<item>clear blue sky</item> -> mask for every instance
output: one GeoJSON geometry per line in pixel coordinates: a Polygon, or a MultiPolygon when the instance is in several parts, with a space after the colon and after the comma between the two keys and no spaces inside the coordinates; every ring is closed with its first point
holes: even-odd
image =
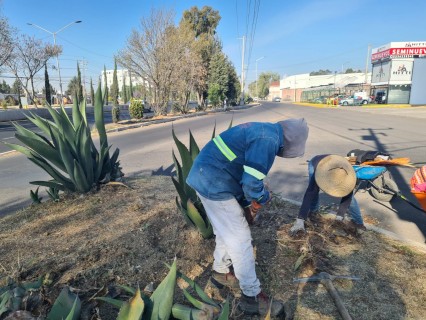
{"type": "MultiPolygon", "coordinates": [[[[104,65],[109,69],[113,69],[113,57],[124,45],[133,28],[138,29],[140,18],[149,15],[152,8],[162,8],[173,9],[176,14],[176,24],[181,18],[183,11],[191,7],[208,5],[219,11],[221,18],[217,31],[222,42],[224,51],[234,64],[239,75],[241,71],[241,60],[242,42],[239,38],[245,35],[254,41],[247,41],[245,63],[248,67],[246,83],[254,81],[256,72],[255,60],[264,57],[258,61],[258,74],[264,71],[276,72],[283,76],[325,69],[337,71],[348,68],[365,69],[367,50],[369,43],[373,48],[392,41],[426,41],[425,22],[426,0],[302,0],[292,1],[278,0],[260,1],[256,24],[253,18],[255,0],[190,1],[184,0],[97,0],[3,0],[2,5],[0,0],[1,12],[21,33],[33,35],[47,42],[53,42],[53,36],[26,24],[30,21],[50,31],[55,32],[72,21],[82,20],[82,23],[73,25],[58,34],[57,43],[63,46],[63,54],[59,57],[64,90],[69,79],[76,75],[76,62],[83,59],[87,61],[86,82],[92,77],[96,84],[104,65]]],[[[49,70],[52,85],[58,87],[57,74],[55,70],[49,70]]],[[[39,82],[39,89],[45,85],[39,82]]]]}

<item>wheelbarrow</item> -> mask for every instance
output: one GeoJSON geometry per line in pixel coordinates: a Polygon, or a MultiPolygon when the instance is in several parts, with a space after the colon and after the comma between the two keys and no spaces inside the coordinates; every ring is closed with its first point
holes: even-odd
{"type": "Polygon", "coordinates": [[[357,183],[354,192],[354,194],[361,188],[368,190],[373,197],[380,201],[389,202],[396,196],[397,196],[405,201],[413,207],[421,211],[426,214],[426,210],[425,210],[413,203],[403,195],[401,193],[396,183],[392,178],[390,173],[386,167],[382,166],[357,165],[353,165],[354,170],[356,174],[357,179],[357,183]]]}

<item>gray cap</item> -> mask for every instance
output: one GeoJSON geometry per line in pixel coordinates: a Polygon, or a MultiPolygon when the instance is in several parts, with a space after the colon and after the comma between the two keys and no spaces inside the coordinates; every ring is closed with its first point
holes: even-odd
{"type": "Polygon", "coordinates": [[[280,149],[277,155],[284,158],[291,158],[300,157],[304,155],[305,151],[305,146],[308,135],[309,129],[307,124],[304,118],[298,119],[289,119],[277,122],[282,126],[283,130],[284,143],[284,147],[280,149]]]}

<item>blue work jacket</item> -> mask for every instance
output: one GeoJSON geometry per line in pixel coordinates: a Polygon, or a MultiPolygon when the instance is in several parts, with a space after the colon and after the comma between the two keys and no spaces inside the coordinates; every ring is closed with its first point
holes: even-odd
{"type": "Polygon", "coordinates": [[[280,124],[254,122],[250,122],[230,128],[209,142],[201,151],[195,160],[186,181],[194,189],[205,198],[212,200],[228,200],[235,197],[241,204],[245,200],[249,202],[254,200],[262,204],[268,200],[270,194],[264,187],[263,181],[270,169],[279,150],[284,147],[283,129],[280,124]]]}

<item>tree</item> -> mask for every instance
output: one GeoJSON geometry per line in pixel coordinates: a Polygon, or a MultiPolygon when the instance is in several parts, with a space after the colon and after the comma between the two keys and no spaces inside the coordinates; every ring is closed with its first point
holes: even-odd
{"type": "Polygon", "coordinates": [[[331,73],[333,72],[327,69],[325,70],[320,69],[319,71],[314,71],[310,73],[310,76],[323,75],[333,74],[331,73]]]}
{"type": "Polygon", "coordinates": [[[21,81],[19,79],[15,79],[15,80],[12,86],[12,93],[17,94],[19,95],[18,100],[19,108],[21,109],[23,108],[22,103],[20,97],[23,93],[23,91],[21,85],[21,81]]]}
{"type": "Polygon", "coordinates": [[[45,92],[45,97],[46,101],[48,104],[52,104],[50,87],[49,77],[47,69],[47,63],[45,63],[45,88],[44,86],[45,92]]]}
{"type": "Polygon", "coordinates": [[[78,78],[75,75],[70,81],[68,84],[68,87],[66,91],[65,92],[66,95],[73,97],[78,96],[79,88],[78,78]]]}
{"type": "Polygon", "coordinates": [[[33,101],[35,96],[34,81],[34,77],[46,63],[48,59],[60,53],[62,49],[61,47],[48,45],[44,44],[41,40],[37,40],[33,37],[22,35],[16,42],[12,54],[5,64],[9,67],[10,71],[14,74],[16,78],[20,80],[24,79],[25,83],[23,86],[28,98],[33,101]],[[31,93],[29,90],[28,85],[31,84],[31,93]]]}
{"type": "Polygon", "coordinates": [[[78,62],[77,63],[77,93],[78,101],[81,102],[82,102],[84,97],[83,93],[83,90],[81,78],[81,73],[78,62]]]}
{"type": "Polygon", "coordinates": [[[269,94],[269,88],[270,84],[274,81],[279,81],[281,76],[277,73],[271,72],[262,72],[257,79],[253,82],[249,84],[249,90],[253,97],[254,96],[259,97],[263,99],[264,98],[269,94]],[[257,88],[257,93],[256,90],[256,86],[257,88]],[[256,85],[257,82],[257,87],[256,85]]]}
{"type": "Polygon", "coordinates": [[[199,106],[204,105],[204,101],[207,95],[207,91],[208,89],[207,84],[209,76],[208,72],[211,58],[217,51],[221,51],[221,46],[218,40],[215,38],[216,30],[221,18],[218,11],[214,10],[210,6],[205,6],[200,10],[195,6],[189,10],[185,11],[182,18],[181,23],[188,23],[194,31],[196,52],[200,55],[202,61],[203,71],[197,82],[194,83],[194,87],[196,91],[198,103],[199,106]]]}
{"type": "Polygon", "coordinates": [[[90,89],[91,103],[93,107],[94,104],[95,95],[94,91],[92,79],[91,77],[90,82],[90,89]]]}
{"type": "Polygon", "coordinates": [[[108,105],[108,92],[107,77],[106,68],[104,64],[104,87],[103,100],[105,105],[108,105]]]}
{"type": "Polygon", "coordinates": [[[8,20],[4,17],[0,16],[0,68],[4,65],[7,60],[11,57],[13,50],[13,43],[12,36],[14,32],[14,31],[9,25],[8,20]]]}
{"type": "Polygon", "coordinates": [[[133,88],[132,79],[132,75],[129,71],[129,99],[132,99],[133,97],[133,88]]]}
{"type": "Polygon", "coordinates": [[[153,9],[149,17],[140,19],[140,30],[134,30],[128,39],[125,48],[120,51],[117,56],[118,63],[130,72],[146,80],[152,88],[152,98],[150,102],[155,114],[165,114],[167,111],[167,104],[169,100],[171,92],[172,82],[175,77],[172,75],[179,69],[180,65],[179,57],[175,55],[176,50],[172,41],[170,41],[174,36],[175,30],[173,23],[174,15],[172,11],[158,10],[153,9]]]}
{"type": "Polygon", "coordinates": [[[114,106],[116,106],[118,102],[119,89],[118,85],[117,70],[117,64],[115,60],[115,62],[113,74],[113,82],[111,88],[111,92],[112,102],[114,106]]]}
{"type": "Polygon", "coordinates": [[[355,70],[351,68],[347,68],[345,72],[345,74],[354,73],[360,73],[363,71],[359,70],[355,70]]]}
{"type": "Polygon", "coordinates": [[[11,88],[5,81],[4,79],[1,84],[0,82],[0,93],[11,93],[11,88]]]}
{"type": "Polygon", "coordinates": [[[128,99],[129,101],[127,93],[127,88],[125,84],[125,79],[123,79],[123,83],[121,96],[122,96],[123,103],[127,103],[128,99]]]}

